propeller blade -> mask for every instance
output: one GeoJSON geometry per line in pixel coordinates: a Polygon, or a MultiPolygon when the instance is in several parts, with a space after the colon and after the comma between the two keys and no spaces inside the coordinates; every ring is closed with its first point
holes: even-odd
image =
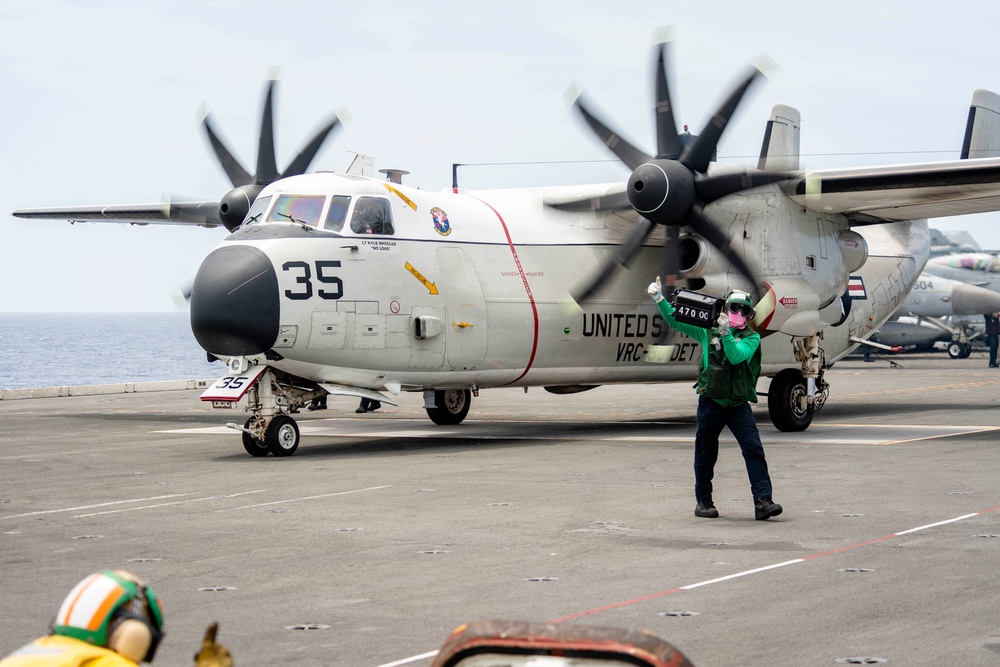
{"type": "Polygon", "coordinates": [[[619,267],[627,267],[632,258],[652,231],[654,227],[653,223],[641,217],[624,242],[618,246],[614,255],[602,266],[600,271],[587,283],[584,289],[578,289],[572,296],[577,303],[586,302],[598,291],[619,267]]]}
{"type": "MultiPolygon", "coordinates": [[[[669,301],[675,291],[686,286],[686,281],[679,277],[680,225],[666,225],[663,245],[662,282],[662,293],[669,301]]],[[[669,328],[663,327],[655,345],[665,345],[670,332],[669,328]]]]}
{"type": "Polygon", "coordinates": [[[202,121],[202,125],[215,154],[234,187],[248,184],[253,182],[253,178],[240,164],[221,140],[212,127],[207,114],[202,121]]]}
{"type": "Polygon", "coordinates": [[[255,178],[255,183],[266,185],[278,179],[279,175],[276,164],[273,122],[273,95],[277,80],[273,79],[269,81],[262,114],[258,144],[257,163],[255,178]]]}
{"type": "Polygon", "coordinates": [[[725,196],[748,189],[788,180],[799,175],[789,172],[768,172],[757,170],[745,170],[740,172],[720,174],[715,174],[695,180],[695,189],[703,204],[708,204],[725,196]]]}
{"type": "Polygon", "coordinates": [[[586,109],[580,98],[573,103],[589,126],[617,157],[632,170],[652,159],[653,158],[632,145],[613,131],[586,109]]]}
{"type": "Polygon", "coordinates": [[[754,302],[759,301],[758,282],[756,275],[742,255],[733,247],[732,240],[707,217],[700,206],[693,206],[689,214],[687,223],[691,229],[702,237],[721,252],[727,259],[748,281],[754,296],[754,302]]]}
{"type": "Polygon", "coordinates": [[[671,104],[668,81],[666,74],[665,60],[669,42],[660,43],[658,51],[656,78],[656,104],[655,108],[658,158],[663,159],[676,159],[681,155],[683,147],[678,136],[677,128],[671,104]]]}
{"type": "Polygon", "coordinates": [[[686,146],[680,157],[680,162],[689,168],[700,173],[706,173],[712,156],[723,133],[749,86],[763,73],[755,67],[750,74],[743,80],[723,103],[706,125],[700,134],[686,146]]]}
{"type": "Polygon", "coordinates": [[[624,191],[586,199],[579,199],[571,201],[558,203],[547,203],[546,205],[552,208],[565,211],[592,211],[631,210],[632,208],[628,198],[628,193],[624,191]]]}
{"type": "Polygon", "coordinates": [[[674,291],[680,287],[681,280],[679,276],[680,266],[679,256],[680,248],[680,225],[666,225],[663,246],[663,261],[662,276],[663,294],[669,299],[674,291]]]}
{"type": "Polygon", "coordinates": [[[304,174],[329,135],[340,123],[339,119],[334,115],[331,120],[322,128],[318,132],[306,145],[282,173],[280,177],[283,178],[290,176],[304,174]]]}

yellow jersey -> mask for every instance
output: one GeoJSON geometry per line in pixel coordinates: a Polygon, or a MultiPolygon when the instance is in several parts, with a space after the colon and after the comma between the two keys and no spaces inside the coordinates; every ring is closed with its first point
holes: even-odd
{"type": "Polygon", "coordinates": [[[17,650],[0,661],[0,667],[82,667],[138,667],[136,663],[109,649],[96,646],[83,641],[64,636],[50,635],[38,639],[17,650]]]}

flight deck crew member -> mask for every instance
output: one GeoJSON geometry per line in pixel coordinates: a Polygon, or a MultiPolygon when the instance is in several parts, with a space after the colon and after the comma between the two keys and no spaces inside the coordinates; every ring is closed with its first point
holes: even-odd
{"type": "Polygon", "coordinates": [[[995,313],[984,314],[985,322],[985,334],[989,350],[989,368],[997,368],[998,341],[1000,343],[1000,317],[995,313]]]}
{"type": "Polygon", "coordinates": [[[163,617],[159,602],[153,590],[130,573],[122,570],[108,570],[89,576],[74,587],[59,608],[47,635],[19,649],[0,661],[0,667],[135,667],[139,662],[152,662],[163,635],[163,617]]]}
{"type": "Polygon", "coordinates": [[[696,507],[694,512],[697,517],[714,518],[720,516],[712,498],[714,469],[718,457],[720,432],[728,426],[741,447],[753,495],[756,520],[766,520],[781,513],[782,507],[772,501],[772,487],[763,448],[750,403],[758,401],[755,389],[761,366],[760,335],[747,326],[747,321],[754,313],[751,296],[745,292],[735,290],[727,295],[724,310],[715,326],[709,329],[678,322],[673,318],[674,308],[663,296],[660,277],[647,288],[667,325],[699,342],[702,352],[698,372],[697,391],[699,398],[697,412],[694,462],[696,507]]]}
{"type": "MultiPolygon", "coordinates": [[[[131,573],[123,570],[107,570],[89,576],[74,587],[62,603],[46,635],[24,646],[0,661],[0,667],[136,667],[141,662],[152,662],[164,634],[162,608],[153,590],[131,573]]],[[[194,667],[233,667],[233,660],[228,648],[215,642],[219,625],[213,622],[208,626],[199,651],[194,657],[194,667]]]]}

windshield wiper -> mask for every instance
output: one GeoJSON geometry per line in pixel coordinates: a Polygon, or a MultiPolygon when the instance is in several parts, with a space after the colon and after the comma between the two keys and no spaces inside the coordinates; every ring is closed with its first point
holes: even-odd
{"type": "Polygon", "coordinates": [[[305,226],[309,226],[306,222],[297,219],[290,215],[286,213],[280,212],[275,212],[280,216],[286,217],[293,222],[305,226]]]}

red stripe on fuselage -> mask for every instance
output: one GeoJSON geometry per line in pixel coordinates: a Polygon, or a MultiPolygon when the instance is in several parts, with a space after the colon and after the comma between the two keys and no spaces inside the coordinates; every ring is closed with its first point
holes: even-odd
{"type": "Polygon", "coordinates": [[[532,347],[529,359],[523,372],[516,378],[507,384],[512,384],[523,378],[527,374],[531,367],[536,354],[538,341],[539,327],[539,322],[537,308],[526,276],[521,265],[516,249],[510,236],[509,231],[503,218],[499,212],[490,204],[480,199],[482,203],[492,210],[497,217],[503,229],[510,250],[523,284],[532,310],[533,320],[533,334],[532,347]]]}

